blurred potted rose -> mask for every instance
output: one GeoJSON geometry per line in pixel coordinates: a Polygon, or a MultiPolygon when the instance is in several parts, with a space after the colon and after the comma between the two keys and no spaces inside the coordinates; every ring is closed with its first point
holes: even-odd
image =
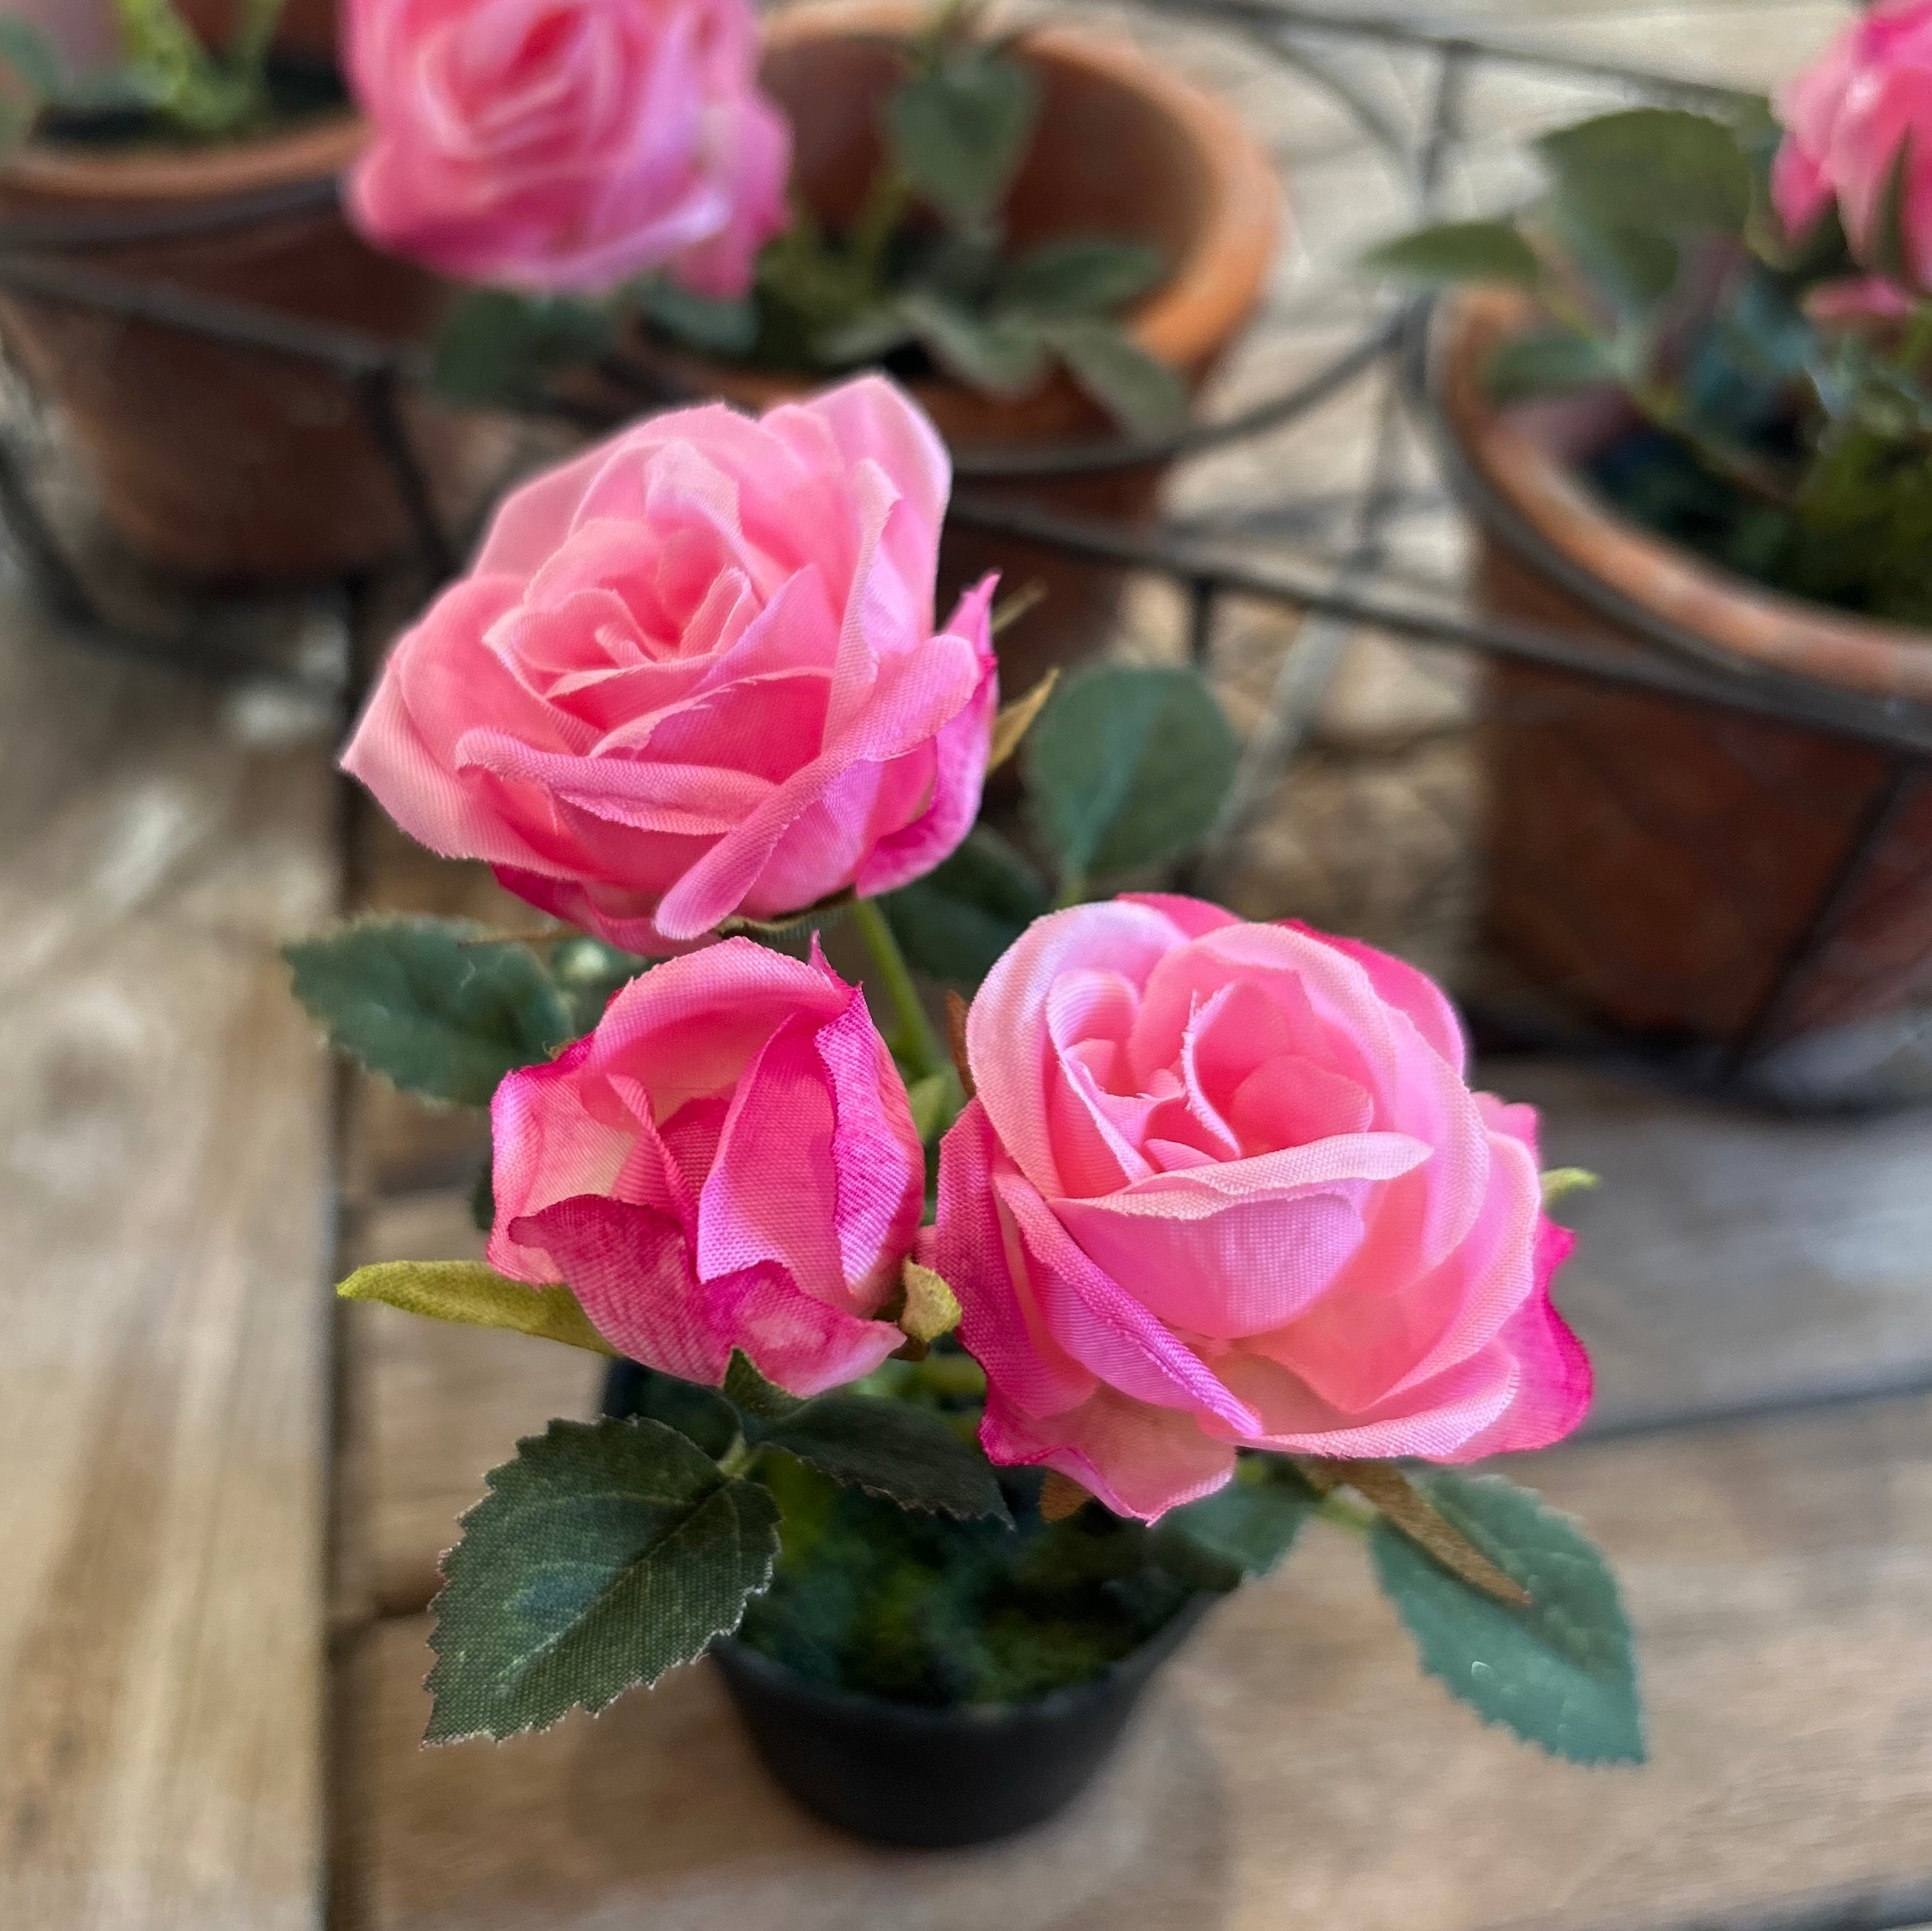
{"type": "MultiPolygon", "coordinates": [[[[1480,584],[1496,614],[1622,641],[1658,620],[1722,665],[1796,690],[1921,703],[1932,698],[1932,4],[1894,0],[1868,10],[1767,111],[1744,98],[1720,113],[1641,107],[1557,131],[1538,144],[1547,191],[1510,218],[1424,230],[1378,251],[1382,267],[1425,284],[1478,285],[1444,305],[1433,345],[1433,395],[1485,535],[1480,584]]],[[[1891,784],[1892,760],[1849,742],[1515,665],[1493,672],[1490,915],[1504,944],[1535,972],[1621,1025],[1656,1035],[1732,1044],[1883,1014],[1923,996],[1932,951],[1932,792],[1921,786],[1893,809],[1826,944],[1774,1000],[1778,979],[1891,784]]]]}
{"type": "Polygon", "coordinates": [[[750,418],[716,404],[646,419],[510,496],[469,575],[442,593],[392,655],[344,760],[405,829],[439,851],[489,860],[508,888],[566,923],[525,936],[413,917],[368,920],[290,947],[297,992],[340,1045],[407,1088],[490,1110],[487,1262],[374,1265],[340,1290],[436,1318],[512,1328],[614,1358],[604,1419],[556,1421],[495,1471],[442,1566],[430,1738],[504,1737],[608,1702],[711,1648],[766,1763],[805,1803],[848,1828],[898,1843],[978,1842],[1050,1815],[1103,1763],[1149,1678],[1215,1596],[1272,1570],[1316,1518],[1360,1536],[1427,1671],[1484,1717],[1574,1761],[1637,1761],[1643,1749],[1630,1635],[1610,1570],[1575,1524],[1469,1461],[1559,1440],[1588,1407],[1589,1363],[1550,1299],[1572,1238],[1546,1217],[1532,1111],[1470,1090],[1456,1015],[1420,973],[1366,947],[1175,896],[1124,896],[1018,916],[940,1045],[900,938],[917,937],[970,985],[968,900],[934,884],[995,862],[974,822],[986,770],[1024,734],[1028,776],[1062,857],[1062,896],[1213,820],[1198,773],[1219,764],[1188,672],[1114,671],[1078,681],[1042,712],[998,705],[988,581],[938,623],[933,592],[950,476],[937,432],[902,390],[870,376],[750,418]],[[816,927],[847,920],[870,951],[882,1020],[818,949],[816,927]]]}
{"type": "MultiPolygon", "coordinates": [[[[166,0],[116,0],[115,5],[51,10],[46,33],[16,20],[0,44],[15,79],[14,137],[0,165],[0,218],[19,222],[32,257],[142,286],[161,286],[344,327],[383,344],[428,338],[445,299],[434,277],[362,245],[333,205],[332,182],[361,146],[364,133],[334,71],[332,8],[311,0],[241,0],[175,11],[166,0]],[[61,228],[92,224],[153,230],[107,242],[63,239],[61,228]]],[[[92,462],[108,521],[140,553],[163,568],[223,584],[302,581],[368,566],[398,551],[411,534],[404,504],[349,378],[293,356],[266,353],[16,287],[0,296],[0,324],[10,355],[63,409],[92,462]]]]}
{"type": "MultiPolygon", "coordinates": [[[[601,380],[575,396],[620,417],[667,387],[761,407],[845,371],[879,365],[907,379],[955,447],[1044,446],[1168,434],[1257,300],[1274,243],[1279,196],[1267,161],[1225,107],[1115,38],[1059,28],[995,35],[975,4],[813,5],[778,12],[759,31],[744,0],[556,0],[536,32],[506,0],[353,0],[352,73],[376,137],[358,171],[352,206],[368,237],[484,288],[452,317],[440,357],[444,386],[475,400],[525,400],[563,373],[596,364],[601,380]],[[458,51],[448,26],[460,14],[492,56],[458,51]],[[515,18],[499,33],[483,31],[496,11],[515,18]]],[[[1059,505],[1130,518],[1150,509],[1159,475],[1153,466],[1052,492],[1059,505]]],[[[1055,607],[1036,620],[1072,647],[1078,574],[1052,569],[1055,607]]],[[[976,578],[986,560],[962,548],[948,557],[949,585],[976,578]]]]}

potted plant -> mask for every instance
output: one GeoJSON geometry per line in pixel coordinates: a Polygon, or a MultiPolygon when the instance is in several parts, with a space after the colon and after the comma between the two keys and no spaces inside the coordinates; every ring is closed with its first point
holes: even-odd
{"type": "MultiPolygon", "coordinates": [[[[332,10],[299,0],[283,16],[275,0],[175,13],[167,0],[117,0],[111,20],[122,50],[118,64],[76,71],[53,41],[16,23],[0,50],[20,84],[8,92],[18,110],[0,162],[0,212],[24,261],[166,294],[177,290],[344,329],[382,346],[430,336],[445,299],[434,277],[363,245],[336,209],[332,184],[364,139],[332,64],[332,10]],[[224,36],[211,47],[196,35],[190,19],[224,36]]],[[[0,326],[10,354],[61,409],[90,461],[107,522],[146,559],[165,569],[216,584],[269,584],[322,578],[382,561],[410,540],[407,510],[351,376],[295,355],[248,347],[11,281],[0,297],[0,326]]],[[[108,37],[102,27],[70,18],[65,38],[80,56],[108,37]]]]}
{"type": "MultiPolygon", "coordinates": [[[[565,372],[595,362],[598,380],[571,386],[575,403],[616,420],[669,389],[763,407],[838,375],[879,365],[907,379],[955,449],[1048,449],[1126,434],[1158,446],[1257,302],[1274,242],[1279,191],[1266,158],[1223,106],[1115,38],[1061,27],[997,34],[975,0],[921,8],[887,0],[786,8],[758,28],[737,0],[664,0],[614,20],[609,0],[577,0],[540,48],[500,35],[507,57],[445,83],[434,65],[445,6],[350,8],[363,107],[376,131],[352,203],[367,236],[482,287],[450,320],[439,363],[446,389],[470,399],[526,401],[565,372]],[[658,116],[653,141],[632,140],[626,111],[599,117],[605,100],[644,101],[654,86],[681,92],[690,111],[658,116]]],[[[1060,560],[1005,557],[1009,569],[1045,577],[1053,597],[1036,623],[1070,656],[1101,615],[1091,574],[1060,560]]],[[[1150,512],[1160,471],[1156,464],[1052,486],[1059,506],[1120,518],[1150,512]]],[[[986,560],[963,536],[950,547],[946,578],[956,587],[982,575],[986,560]]]]}
{"type": "MultiPolygon", "coordinates": [[[[1932,5],[1888,0],[1867,11],[1776,105],[1741,98],[1723,113],[1635,108],[1557,131],[1538,143],[1546,191],[1506,218],[1431,227],[1380,250],[1384,269],[1458,290],[1434,333],[1432,390],[1454,462],[1486,527],[1478,584],[1494,613],[1624,644],[1662,630],[1745,679],[1774,680],[1826,707],[1844,692],[1914,704],[1932,697],[1932,583],[1924,561],[1932,530],[1932,386],[1928,386],[1927,136],[1932,134],[1932,5]]],[[[1892,758],[1876,746],[1514,665],[1492,671],[1490,917],[1504,945],[1535,974],[1626,1029],[1732,1049],[1894,1011],[1923,995],[1932,938],[1932,791],[1898,782],[1892,758]],[[1838,881],[1846,882],[1828,932],[1814,925],[1838,881]]]]}
{"type": "Polygon", "coordinates": [[[1195,774],[1232,751],[1192,673],[1108,671],[1000,710],[989,580],[936,626],[933,593],[950,477],[937,432],[904,392],[872,376],[752,418],[713,404],[646,419],[511,495],[468,576],[446,588],[391,656],[344,760],[404,829],[440,852],[487,859],[510,890],[562,922],[524,935],[411,917],[363,922],[290,947],[298,995],[364,1064],[435,1098],[490,1107],[487,1261],[368,1266],[341,1293],[593,1350],[619,1362],[601,1421],[557,1420],[496,1470],[442,1566],[430,1737],[509,1737],[713,1652],[766,1762],[805,1803],[845,1826],[898,1842],[958,1844],[1024,1827],[1066,1802],[1102,1761],[1148,1679],[1214,1596],[1272,1569],[1316,1518],[1360,1535],[1428,1671],[1485,1717],[1576,1761],[1642,1757],[1630,1639],[1608,1567],[1575,1525],[1470,1460],[1560,1439],[1588,1407],[1589,1364],[1550,1296],[1572,1238],[1546,1216],[1533,1113],[1469,1090],[1456,1016],[1420,973],[1366,946],[1160,893],[1090,899],[1090,882],[1198,835],[1219,803],[1195,774]],[[1022,737],[1043,829],[1059,857],[1060,908],[1039,914],[974,825],[986,770],[1022,737]],[[896,933],[919,932],[958,980],[942,1045],[896,933]],[[842,924],[868,949],[884,1026],[817,940],[842,924]]]}

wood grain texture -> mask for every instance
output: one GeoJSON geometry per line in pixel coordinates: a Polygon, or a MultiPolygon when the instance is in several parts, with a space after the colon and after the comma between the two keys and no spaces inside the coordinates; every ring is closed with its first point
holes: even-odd
{"type": "Polygon", "coordinates": [[[1582,1236],[1557,1287],[1560,1304],[1590,1347],[1598,1374],[1592,1424],[1609,1428],[1736,1404],[1812,1398],[1849,1387],[1932,1383],[1932,1113],[1798,1119],[1643,1086],[1552,1061],[1496,1060],[1480,1069],[1480,1082],[1542,1110],[1544,1164],[1586,1167],[1600,1177],[1598,1189],[1568,1197],[1556,1212],[1582,1236]]]}
{"type": "Polygon", "coordinates": [[[323,1063],[272,947],[326,913],[334,888],[324,745],[250,743],[251,709],[157,672],[83,653],[0,610],[0,1169],[8,1265],[0,1277],[0,1924],[69,1931],[290,1931],[316,1922],[319,1873],[322,1323],[326,1227],[323,1063]]]}
{"type": "Polygon", "coordinates": [[[1352,1539],[1318,1524],[1277,1578],[1224,1604],[1177,1663],[1108,1778],[1064,1819],[1010,1844],[958,1854],[896,1854],[862,1845],[812,1822],[765,1782],[705,1667],[534,1739],[423,1751],[424,1621],[386,1624],[356,1659],[360,1917],[368,1931],[608,1931],[646,1923],[656,1931],[841,1931],[852,1925],[1003,1931],[1632,1931],[1791,1922],[1838,1906],[1932,1916],[1932,1406],[1915,1401],[1660,1440],[1576,1447],[1511,1471],[1585,1517],[1615,1558],[1640,1630],[1654,1761],[1643,1770],[1587,1771],[1554,1763],[1481,1725],[1424,1679],[1352,1539]]]}

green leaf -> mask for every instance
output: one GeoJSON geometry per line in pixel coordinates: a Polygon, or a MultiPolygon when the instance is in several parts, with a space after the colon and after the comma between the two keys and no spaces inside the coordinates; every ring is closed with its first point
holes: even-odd
{"type": "Polygon", "coordinates": [[[636,297],[650,320],[675,340],[706,353],[734,358],[748,354],[758,341],[758,321],[755,303],[748,297],[720,301],[694,294],[667,277],[659,276],[636,285],[636,297]]]}
{"type": "Polygon", "coordinates": [[[568,1287],[560,1284],[538,1287],[508,1279],[481,1263],[404,1261],[373,1264],[358,1269],[336,1288],[337,1295],[344,1299],[379,1302],[409,1313],[446,1322],[509,1330],[610,1356],[617,1353],[596,1331],[568,1287]]]}
{"type": "Polygon", "coordinates": [[[724,1384],[724,1394],[740,1409],[747,1443],[790,1454],[836,1481],[910,1509],[965,1519],[986,1517],[1010,1522],[1010,1515],[991,1467],[976,1446],[962,1440],[938,1414],[886,1398],[832,1392],[803,1402],[768,1383],[741,1352],[734,1351],[724,1384]]]}
{"type": "Polygon", "coordinates": [[[849,368],[876,364],[916,338],[914,326],[897,302],[872,308],[813,332],[810,347],[814,361],[829,368],[849,368]]]}
{"type": "Polygon", "coordinates": [[[920,194],[955,226],[969,229],[988,220],[1000,206],[1030,143],[1039,112],[1039,83],[1028,68],[984,49],[971,49],[952,56],[902,87],[887,107],[886,124],[893,158],[920,194]]]}
{"type": "Polygon", "coordinates": [[[1594,340],[1565,329],[1536,330],[1508,338],[1496,349],[1484,374],[1490,395],[1498,403],[1509,404],[1615,380],[1617,369],[1604,348],[1594,340]]]}
{"type": "Polygon", "coordinates": [[[563,369],[592,361],[610,346],[614,335],[611,318],[604,310],[568,297],[530,297],[498,289],[472,290],[454,304],[444,320],[432,349],[432,377],[436,388],[452,401],[474,404],[520,404],[539,392],[547,378],[563,369]]]}
{"type": "Polygon", "coordinates": [[[662,1423],[688,1438],[712,1459],[723,1458],[742,1434],[739,1411],[717,1390],[633,1362],[620,1371],[628,1405],[612,1412],[662,1423]]]}
{"type": "Polygon", "coordinates": [[[1049,316],[1111,314],[1147,293],[1165,279],[1168,259],[1161,249],[1144,243],[1078,239],[1048,242],[1013,259],[1000,278],[996,298],[1000,306],[1049,316]]]}
{"type": "Polygon", "coordinates": [[[1642,1762],[1646,1755],[1630,1633],[1613,1577],[1603,1556],[1572,1520],[1546,1508],[1537,1497],[1496,1476],[1472,1477],[1436,1470],[1414,1484],[1449,1524],[1532,1594],[1527,1608],[1510,1608],[1460,1580],[1396,1528],[1379,1521],[1370,1533],[1370,1546],[1378,1581],[1415,1641],[1421,1666],[1483,1716],[1558,1755],[1579,1763],[1642,1762]]]}
{"type": "Polygon", "coordinates": [[[1246,1580],[1267,1576],[1285,1557],[1320,1500],[1314,1488],[1288,1464],[1244,1460],[1235,1479],[1214,1494],[1162,1515],[1153,1531],[1156,1556],[1170,1573],[1191,1586],[1227,1592],[1246,1580]]]}
{"type": "Polygon", "coordinates": [[[361,921],[331,935],[285,946],[297,998],[328,1029],[332,1042],[405,1089],[440,1101],[483,1107],[508,1071],[545,1059],[575,1031],[567,1002],[530,949],[520,944],[482,940],[483,928],[460,920],[410,917],[361,921]]]}
{"type": "Polygon", "coordinates": [[[936,869],[886,898],[883,905],[892,929],[914,968],[935,980],[970,993],[1030,923],[1051,908],[1051,895],[1035,869],[1007,840],[982,822],[936,869]]]}
{"type": "Polygon", "coordinates": [[[1446,223],[1416,230],[1378,246],[1364,256],[1364,266],[1407,281],[1432,287],[1474,283],[1534,286],[1542,269],[1537,255],[1510,221],[1492,220],[1446,223]]]}
{"type": "Polygon", "coordinates": [[[1566,209],[1558,211],[1558,227],[1564,246],[1584,275],[1625,315],[1643,315],[1671,292],[1676,284],[1680,260],[1679,249],[1671,237],[1652,229],[1593,223],[1566,209]]]}
{"type": "Polygon", "coordinates": [[[1741,232],[1750,207],[1751,183],[1749,162],[1732,129],[1712,118],[1683,110],[1646,106],[1598,116],[1547,134],[1537,143],[1538,154],[1552,176],[1560,203],[1590,224],[1680,234],[1695,231],[1741,232]]]}
{"type": "Polygon", "coordinates": [[[1224,715],[1203,680],[1192,670],[1111,666],[1088,671],[1060,687],[1030,734],[1023,752],[1028,785],[1045,830],[1070,874],[1106,875],[1170,858],[1198,843],[1214,827],[1232,784],[1237,760],[1234,739],[1224,715]]]}
{"type": "Polygon", "coordinates": [[[1143,349],[1125,329],[1111,322],[1069,320],[1042,323],[1040,331],[1082,389],[1108,411],[1122,429],[1140,439],[1154,442],[1172,434],[1186,423],[1190,410],[1186,387],[1176,372],[1143,349]]]}
{"type": "Polygon", "coordinates": [[[23,87],[40,101],[53,97],[62,92],[65,82],[65,68],[58,49],[38,27],[16,14],[0,14],[0,64],[10,69],[23,87]]]}
{"type": "Polygon", "coordinates": [[[434,1701],[426,1740],[442,1743],[483,1734],[498,1739],[555,1722],[574,1705],[597,1713],[626,1691],[698,1656],[714,1636],[736,1627],[748,1597],[767,1585],[778,1548],[778,1506],[760,1484],[724,1476],[714,1461],[675,1431],[649,1420],[553,1421],[545,1434],[520,1441],[515,1458],[489,1473],[489,1493],[463,1517],[463,1539],[444,1560],[445,1585],[431,1605],[438,1619],[430,1641],[438,1658],[427,1683],[434,1701]]]}
{"type": "Polygon", "coordinates": [[[1001,400],[1016,399],[1038,388],[1049,371],[1052,361],[1040,328],[1029,319],[1018,317],[984,317],[931,289],[914,289],[901,297],[900,312],[941,370],[975,390],[1001,400]]]}

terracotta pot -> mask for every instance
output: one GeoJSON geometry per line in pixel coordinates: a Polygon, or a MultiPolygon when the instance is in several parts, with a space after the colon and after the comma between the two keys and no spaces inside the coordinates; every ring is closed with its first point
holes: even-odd
{"type": "MultiPolygon", "coordinates": [[[[1932,785],[1908,791],[1822,932],[1815,921],[1891,782],[1892,761],[1879,749],[1738,712],[1617,689],[1596,679],[1497,661],[1490,668],[1484,731],[1489,800],[1487,925],[1499,948],[1534,981],[1622,1028],[1660,1038],[1756,1044],[1896,1010],[1932,990],[1932,785]]],[[[1741,673],[1776,673],[1833,689],[1932,701],[1932,635],[1838,614],[1750,584],[1618,518],[1577,473],[1582,461],[1632,425],[1614,392],[1498,411],[1488,399],[1484,377],[1496,347],[1528,318],[1520,298],[1485,292],[1445,304],[1432,347],[1432,387],[1436,410],[1474,485],[1471,506],[1484,526],[1476,580],[1481,604],[1491,614],[1633,651],[1648,647],[1646,620],[1690,633],[1702,653],[1741,673]]]]}
{"type": "MultiPolygon", "coordinates": [[[[411,535],[400,496],[346,383],[320,365],[81,306],[10,292],[0,299],[0,331],[9,353],[62,410],[92,462],[107,521],[136,550],[160,568],[220,584],[268,584],[314,580],[374,564],[402,549],[411,535]]],[[[192,234],[48,255],[116,278],[166,284],[396,341],[428,335],[447,296],[422,270],[366,248],[329,201],[298,212],[224,224],[192,234]]],[[[345,114],[256,140],[204,147],[89,149],[38,144],[0,167],[0,218],[182,218],[236,197],[327,182],[352,158],[363,137],[360,122],[345,114]]],[[[446,456],[457,429],[429,424],[432,454],[439,428],[446,456]]]]}
{"type": "MultiPolygon", "coordinates": [[[[1041,77],[1043,94],[1039,135],[1016,179],[1008,208],[1009,233],[1019,247],[1074,235],[1150,242],[1166,252],[1173,272],[1130,318],[1136,339],[1198,389],[1258,302],[1282,218],[1281,189],[1266,155],[1228,108],[1123,41],[1057,26],[1028,33],[1018,49],[1041,77]]],[[[821,220],[836,229],[855,215],[880,158],[878,113],[902,68],[890,41],[909,38],[925,17],[921,9],[884,0],[789,9],[767,23],[763,80],[794,127],[796,185],[821,220]]],[[[1103,642],[1118,603],[1118,576],[1042,548],[956,527],[948,531],[941,566],[941,605],[988,569],[998,568],[1010,589],[1038,581],[1048,593],[1037,611],[1003,635],[1000,650],[1009,689],[1022,690],[1047,664],[1069,661],[1103,642]]],[[[939,379],[915,385],[916,392],[956,452],[1102,442],[1118,434],[1106,414],[1063,377],[1022,401],[1001,403],[939,379]]],[[[1048,484],[962,486],[1116,524],[1144,523],[1155,513],[1163,466],[1150,464],[1132,470],[1048,484]]],[[[819,383],[681,356],[668,359],[682,386],[760,409],[819,383]]]]}

